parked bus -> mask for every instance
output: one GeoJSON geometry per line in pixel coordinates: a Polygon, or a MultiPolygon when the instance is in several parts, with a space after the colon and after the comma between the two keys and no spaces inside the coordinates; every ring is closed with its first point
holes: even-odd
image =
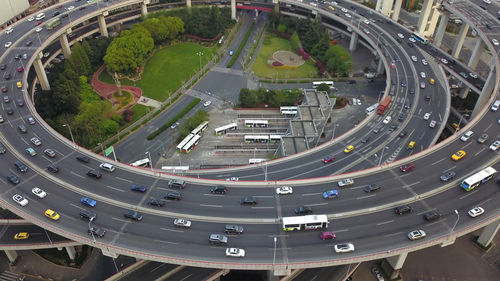
{"type": "Polygon", "coordinates": [[[497,172],[494,168],[490,166],[472,175],[464,180],[461,184],[461,186],[464,190],[469,191],[473,189],[482,183],[484,183],[491,179],[497,172]]]}
{"type": "Polygon", "coordinates": [[[282,138],[280,135],[270,135],[269,138],[269,142],[271,143],[275,143],[279,142],[277,143],[281,142],[282,138]]]}
{"type": "Polygon", "coordinates": [[[380,103],[375,103],[377,104],[374,104],[365,109],[365,113],[368,115],[375,111],[376,108],[377,110],[377,108],[379,104],[380,103]]]}
{"type": "Polygon", "coordinates": [[[136,161],[132,163],[130,163],[131,166],[140,167],[151,167],[151,164],[149,158],[144,158],[146,159],[143,159],[136,161]]]}
{"type": "Polygon", "coordinates": [[[411,36],[418,42],[422,43],[423,44],[427,44],[429,43],[428,38],[427,40],[424,36],[417,34],[419,33],[413,32],[411,36]]]}
{"type": "Polygon", "coordinates": [[[200,135],[202,131],[203,132],[208,126],[208,122],[206,121],[203,122],[198,126],[196,128],[192,130],[191,134],[196,135],[200,135]]]}
{"type": "Polygon", "coordinates": [[[258,158],[254,159],[249,159],[249,164],[256,164],[261,163],[267,161],[267,159],[263,159],[258,158]]]}
{"type": "Polygon", "coordinates": [[[194,149],[197,144],[198,144],[201,137],[199,136],[201,135],[194,135],[192,139],[182,148],[182,152],[185,153],[190,153],[192,149],[194,149]]]}
{"type": "Polygon", "coordinates": [[[178,151],[182,151],[182,148],[195,136],[192,134],[190,134],[184,138],[178,145],[176,148],[178,151]]]}
{"type": "Polygon", "coordinates": [[[245,120],[244,126],[247,127],[268,127],[268,120],[245,120]]]}
{"type": "Polygon", "coordinates": [[[333,88],[334,86],[334,82],[332,81],[315,81],[317,82],[312,82],[313,88],[315,89],[322,84],[325,84],[329,86],[329,88],[333,88]]]}
{"type": "Polygon", "coordinates": [[[236,123],[232,123],[227,125],[226,125],[215,129],[215,135],[219,136],[226,133],[231,130],[236,130],[238,126],[237,125],[236,123]]]}
{"type": "Polygon", "coordinates": [[[244,138],[244,142],[247,143],[257,143],[255,142],[261,143],[265,143],[269,142],[269,136],[267,135],[245,135],[244,138]]]}
{"type": "Polygon", "coordinates": [[[60,25],[61,22],[59,18],[56,18],[51,20],[46,24],[46,28],[47,30],[51,30],[53,29],[59,25],[60,25]]]}
{"type": "Polygon", "coordinates": [[[280,114],[285,115],[296,115],[298,110],[298,107],[296,106],[281,106],[280,109],[280,114]]]}
{"type": "Polygon", "coordinates": [[[283,217],[282,221],[283,223],[283,231],[306,230],[315,230],[321,228],[327,228],[329,223],[326,215],[308,215],[304,216],[283,217]]]}

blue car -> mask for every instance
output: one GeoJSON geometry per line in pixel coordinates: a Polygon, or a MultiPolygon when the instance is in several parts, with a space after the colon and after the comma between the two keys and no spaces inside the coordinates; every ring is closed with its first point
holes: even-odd
{"type": "Polygon", "coordinates": [[[338,198],[339,194],[338,195],[338,190],[328,190],[330,191],[325,191],[323,194],[323,198],[325,199],[329,199],[338,198]]]}
{"type": "Polygon", "coordinates": [[[146,192],[147,188],[145,186],[137,185],[132,185],[131,190],[133,191],[142,192],[146,192]]]}
{"type": "Polygon", "coordinates": [[[81,198],[81,204],[87,205],[91,207],[95,207],[97,202],[94,200],[90,198],[85,197],[81,198]]]}
{"type": "Polygon", "coordinates": [[[402,87],[406,87],[407,86],[406,81],[402,81],[401,84],[402,87]]]}

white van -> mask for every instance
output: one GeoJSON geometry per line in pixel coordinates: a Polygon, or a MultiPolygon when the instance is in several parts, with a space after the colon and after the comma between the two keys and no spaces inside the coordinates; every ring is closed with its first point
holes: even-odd
{"type": "Polygon", "coordinates": [[[40,13],[36,15],[36,20],[41,20],[45,18],[45,14],[44,13],[40,13]]]}
{"type": "Polygon", "coordinates": [[[500,100],[496,100],[491,107],[491,111],[497,111],[499,109],[500,105],[500,100]]]}
{"type": "Polygon", "coordinates": [[[116,169],[115,168],[112,164],[108,163],[101,163],[99,166],[99,168],[106,171],[111,173],[112,172],[116,169]]]}

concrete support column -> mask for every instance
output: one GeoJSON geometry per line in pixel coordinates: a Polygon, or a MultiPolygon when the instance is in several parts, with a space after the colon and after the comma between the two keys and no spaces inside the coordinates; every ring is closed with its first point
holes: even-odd
{"type": "Polygon", "coordinates": [[[400,11],[402,3],[402,0],[396,0],[394,7],[394,10],[392,15],[392,19],[397,22],[399,18],[400,11]]]}
{"type": "Polygon", "coordinates": [[[40,52],[37,58],[34,60],[33,64],[39,82],[41,86],[42,90],[50,90],[50,86],[47,77],[45,70],[42,63],[41,59],[43,56],[43,52],[40,52]]]}
{"type": "Polygon", "coordinates": [[[59,40],[61,45],[62,51],[65,57],[68,58],[70,57],[71,53],[70,47],[68,42],[66,34],[64,33],[65,34],[61,34],[59,40]]]}
{"type": "Polygon", "coordinates": [[[423,35],[425,31],[427,28],[428,20],[430,15],[434,0],[429,0],[424,2],[418,22],[417,27],[417,29],[418,33],[423,35]]]}
{"type": "Polygon", "coordinates": [[[148,12],[146,3],[142,3],[141,6],[141,15],[145,17],[148,15],[148,12]]]}
{"type": "Polygon", "coordinates": [[[191,8],[191,0],[186,0],[186,6],[189,8],[191,8]]]}
{"type": "Polygon", "coordinates": [[[380,12],[382,9],[383,4],[384,0],[377,0],[376,3],[376,5],[375,10],[380,12]]]}
{"type": "Polygon", "coordinates": [[[273,270],[268,270],[267,273],[267,281],[279,281],[280,279],[280,277],[279,276],[275,276],[273,270]]]}
{"type": "Polygon", "coordinates": [[[384,0],[381,13],[389,17],[391,13],[394,0],[384,0]]]}
{"type": "Polygon", "coordinates": [[[484,49],[485,43],[484,45],[484,41],[479,38],[478,39],[476,43],[471,56],[467,65],[468,66],[473,69],[475,69],[479,61],[481,55],[484,49]]]}
{"type": "Polygon", "coordinates": [[[74,247],[75,246],[65,246],[66,250],[71,261],[74,261],[76,256],[76,251],[74,247]]]}
{"type": "Polygon", "coordinates": [[[377,68],[377,72],[380,76],[381,73],[382,75],[385,69],[384,68],[383,60],[380,58],[378,62],[377,68]]]}
{"type": "Polygon", "coordinates": [[[477,241],[478,243],[484,247],[488,247],[492,241],[496,234],[500,228],[500,219],[494,222],[493,222],[484,228],[482,232],[477,241]]]}
{"type": "Polygon", "coordinates": [[[446,12],[442,12],[444,13],[441,13],[441,18],[440,23],[434,37],[434,42],[433,42],[438,48],[441,46],[443,37],[445,33],[446,29],[450,16],[450,14],[446,12]]]}
{"type": "Polygon", "coordinates": [[[451,54],[454,58],[458,58],[465,39],[468,31],[469,27],[467,24],[463,23],[460,29],[459,33],[457,37],[451,54]]]}
{"type": "Polygon", "coordinates": [[[98,19],[99,30],[102,36],[107,37],[109,36],[106,23],[105,21],[105,17],[104,15],[100,15],[99,14],[98,19]]]}
{"type": "Polygon", "coordinates": [[[236,0],[231,0],[231,18],[232,20],[236,20],[236,0]]]}
{"type": "Polygon", "coordinates": [[[432,8],[432,15],[431,13],[429,24],[428,22],[428,27],[426,31],[423,35],[426,36],[432,36],[432,33],[433,35],[436,28],[437,23],[441,13],[439,10],[437,5],[432,8]]]}
{"type": "Polygon", "coordinates": [[[354,51],[355,51],[357,46],[358,40],[358,34],[354,32],[351,33],[351,38],[349,46],[349,51],[353,52],[354,51]]]}
{"type": "Polygon", "coordinates": [[[4,250],[5,253],[9,260],[11,264],[14,264],[16,261],[18,257],[18,255],[16,251],[14,250],[4,250]]]}
{"type": "Polygon", "coordinates": [[[385,263],[382,263],[382,266],[385,270],[388,275],[390,280],[394,280],[398,278],[400,278],[400,272],[403,266],[405,260],[408,254],[407,252],[406,252],[396,256],[389,257],[385,259],[386,263],[385,263]],[[389,264],[391,268],[386,268],[388,267],[384,266],[387,262],[387,264],[389,264]]]}
{"type": "Polygon", "coordinates": [[[459,94],[459,98],[462,99],[466,99],[468,94],[470,90],[470,88],[466,86],[461,90],[460,90],[459,94]]]}
{"type": "Polygon", "coordinates": [[[482,90],[471,115],[471,118],[474,118],[478,112],[479,112],[486,106],[488,106],[487,103],[491,95],[495,85],[496,73],[499,70],[495,70],[495,64],[494,61],[490,67],[491,70],[486,80],[482,90]]]}

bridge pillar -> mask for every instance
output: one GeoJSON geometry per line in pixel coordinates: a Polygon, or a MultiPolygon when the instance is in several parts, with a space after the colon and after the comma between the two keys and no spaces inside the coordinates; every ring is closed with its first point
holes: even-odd
{"type": "Polygon", "coordinates": [[[74,261],[76,256],[76,251],[74,246],[65,246],[66,250],[71,261],[74,261]]]}
{"type": "Polygon", "coordinates": [[[454,58],[458,58],[461,50],[468,31],[469,27],[467,24],[463,23],[461,27],[451,54],[454,58]]]}
{"type": "Polygon", "coordinates": [[[186,0],[186,6],[189,8],[191,8],[191,0],[186,0]]]}
{"type": "Polygon", "coordinates": [[[495,85],[495,81],[496,73],[498,70],[495,71],[495,65],[493,62],[490,67],[491,71],[489,73],[482,90],[471,115],[471,117],[475,117],[475,115],[479,112],[486,106],[495,85]]]}
{"type": "Polygon", "coordinates": [[[430,20],[428,26],[428,27],[424,35],[427,36],[432,36],[434,33],[441,13],[438,8],[440,6],[437,4],[432,8],[431,13],[430,20]]]}
{"type": "Polygon", "coordinates": [[[393,20],[397,22],[399,18],[400,11],[402,3],[402,0],[396,0],[394,7],[393,13],[392,16],[392,20],[393,20]]]}
{"type": "Polygon", "coordinates": [[[231,18],[232,20],[236,20],[236,0],[231,0],[231,18]]]}
{"type": "Polygon", "coordinates": [[[354,51],[355,51],[357,46],[358,40],[358,35],[357,33],[353,31],[351,34],[351,38],[349,46],[349,51],[353,52],[354,51]]]}
{"type": "Polygon", "coordinates": [[[71,53],[71,51],[66,34],[67,33],[64,33],[60,35],[59,40],[61,45],[62,51],[65,57],[68,58],[70,57],[71,53]]]}
{"type": "Polygon", "coordinates": [[[41,86],[42,90],[50,90],[50,86],[47,77],[44,67],[42,63],[41,59],[43,56],[43,52],[40,52],[37,57],[34,61],[33,65],[39,82],[41,86]]]}
{"type": "Polygon", "coordinates": [[[470,88],[466,86],[461,90],[460,90],[459,94],[459,98],[462,99],[466,99],[468,94],[470,90],[470,88]]]}
{"type": "Polygon", "coordinates": [[[377,67],[377,73],[379,74],[383,74],[385,69],[384,66],[382,58],[379,58],[378,64],[377,67]]]}
{"type": "Polygon", "coordinates": [[[441,46],[443,37],[446,31],[446,29],[450,16],[451,15],[447,12],[443,12],[442,14],[441,12],[441,18],[440,23],[435,34],[433,43],[439,48],[441,46]]]}
{"type": "Polygon", "coordinates": [[[476,43],[471,56],[467,65],[471,68],[474,69],[476,68],[485,45],[483,40],[479,39],[476,43]]]}
{"type": "Polygon", "coordinates": [[[394,0],[384,0],[383,2],[382,9],[381,13],[389,17],[391,13],[394,0]]]}
{"type": "Polygon", "coordinates": [[[11,264],[15,264],[17,260],[18,256],[17,251],[13,250],[4,250],[5,253],[11,264]]]}
{"type": "Polygon", "coordinates": [[[106,23],[105,20],[105,16],[104,14],[102,15],[98,15],[98,20],[99,30],[102,36],[107,37],[109,36],[106,23]]]}
{"type": "Polygon", "coordinates": [[[491,223],[483,229],[482,233],[481,234],[478,238],[477,242],[484,247],[488,247],[491,243],[496,234],[500,228],[500,219],[496,221],[491,223]]]}
{"type": "Polygon", "coordinates": [[[150,0],[144,0],[141,4],[141,15],[145,17],[148,15],[147,4],[150,4],[150,0]]]}
{"type": "Polygon", "coordinates": [[[403,266],[405,260],[408,254],[407,252],[406,252],[399,255],[390,257],[384,259],[381,265],[383,269],[388,276],[389,276],[389,280],[393,280],[396,279],[401,278],[401,270],[403,266]]]}
{"type": "Polygon", "coordinates": [[[421,12],[418,22],[417,26],[417,30],[419,34],[424,35],[426,34],[424,34],[427,29],[428,22],[431,12],[434,1],[435,0],[429,0],[424,2],[421,12]]]}
{"type": "Polygon", "coordinates": [[[381,12],[384,0],[377,0],[376,3],[376,5],[375,10],[381,12]]]}

